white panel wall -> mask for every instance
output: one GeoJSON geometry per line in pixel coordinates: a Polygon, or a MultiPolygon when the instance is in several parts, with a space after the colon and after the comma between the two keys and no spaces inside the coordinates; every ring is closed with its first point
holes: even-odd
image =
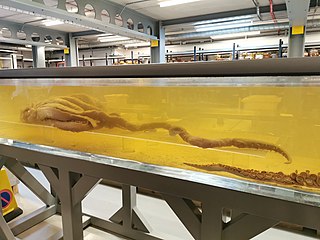
{"type": "MultiPolygon", "coordinates": [[[[192,52],[195,45],[199,49],[219,51],[231,51],[234,43],[236,43],[238,49],[244,49],[261,48],[270,46],[277,47],[279,43],[279,39],[283,40],[284,44],[288,43],[288,36],[269,36],[265,37],[255,37],[244,39],[237,39],[221,41],[214,41],[210,43],[201,43],[184,45],[166,46],[166,51],[173,52],[192,52]]],[[[127,49],[115,48],[111,49],[111,48],[92,50],[80,50],[79,58],[81,59],[83,54],[87,57],[91,55],[94,57],[105,57],[105,53],[117,55],[123,55],[127,58],[131,58],[131,52],[132,50],[135,58],[143,56],[150,56],[150,48],[145,47],[147,48],[127,49]]],[[[315,44],[320,43],[320,33],[312,33],[306,35],[306,43],[315,44]]],[[[94,61],[94,66],[105,65],[105,61],[103,60],[101,61],[94,61]]],[[[88,61],[86,65],[88,66],[88,61]]]]}

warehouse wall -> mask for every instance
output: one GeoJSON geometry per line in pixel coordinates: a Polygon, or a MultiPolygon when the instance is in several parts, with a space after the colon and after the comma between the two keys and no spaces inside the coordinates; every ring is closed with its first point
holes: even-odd
{"type": "MultiPolygon", "coordinates": [[[[194,46],[205,50],[224,51],[231,51],[234,43],[237,45],[237,49],[241,49],[264,48],[269,46],[272,47],[277,47],[279,43],[279,39],[283,40],[284,44],[288,44],[288,36],[276,36],[254,37],[239,39],[228,40],[220,41],[213,41],[210,43],[200,43],[194,44],[178,45],[166,46],[166,51],[174,53],[179,52],[192,52],[194,46]]],[[[105,58],[106,54],[109,56],[112,55],[120,55],[124,56],[129,59],[131,58],[131,52],[133,52],[133,56],[135,59],[139,58],[144,59],[145,56],[150,56],[150,48],[147,47],[143,48],[123,49],[121,48],[113,48],[107,47],[109,48],[79,50],[79,59],[81,60],[83,54],[85,58],[94,57],[98,57],[105,58]]],[[[320,43],[320,33],[309,33],[306,37],[306,43],[315,44],[320,43]]],[[[96,60],[92,61],[93,66],[105,66],[107,61],[103,60],[96,60]]],[[[109,58],[108,64],[111,65],[115,61],[120,61],[120,59],[113,60],[109,58]]],[[[90,66],[90,61],[85,61],[85,66],[90,66]]],[[[83,66],[82,61],[80,62],[80,66],[83,66]]]]}
{"type": "MultiPolygon", "coordinates": [[[[198,43],[194,44],[178,45],[166,46],[166,50],[173,53],[180,52],[193,51],[193,47],[196,46],[198,50],[200,48],[206,50],[212,50],[223,51],[232,50],[233,43],[236,43],[238,49],[242,49],[245,48],[249,49],[256,48],[263,48],[267,46],[278,46],[280,38],[283,40],[284,44],[288,44],[288,36],[275,36],[257,37],[253,37],[245,39],[238,39],[219,41],[214,41],[210,43],[198,43]]],[[[134,56],[150,54],[150,48],[140,48],[138,49],[121,50],[126,56],[130,56],[132,50],[134,52],[134,56]]],[[[315,44],[320,43],[320,33],[311,33],[306,35],[306,43],[315,44]]]]}

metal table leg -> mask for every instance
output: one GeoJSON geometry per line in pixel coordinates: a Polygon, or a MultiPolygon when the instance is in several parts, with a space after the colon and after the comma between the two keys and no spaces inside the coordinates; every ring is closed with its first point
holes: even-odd
{"type": "Polygon", "coordinates": [[[56,213],[56,199],[30,174],[20,162],[13,158],[5,157],[1,157],[1,163],[8,169],[23,183],[47,206],[14,221],[9,224],[10,229],[15,236],[20,234],[30,228],[38,224],[56,213]]]}
{"type": "Polygon", "coordinates": [[[64,169],[55,169],[55,170],[50,167],[42,165],[39,165],[39,167],[43,172],[51,184],[53,189],[57,194],[60,201],[63,229],[63,238],[70,240],[78,240],[83,239],[83,230],[82,213],[82,209],[81,202],[94,186],[99,183],[101,179],[91,177],[77,173],[73,173],[68,171],[64,169]]]}
{"type": "Polygon", "coordinates": [[[0,239],[3,240],[14,240],[16,239],[13,234],[6,222],[3,216],[2,212],[2,208],[0,208],[0,239]]]}

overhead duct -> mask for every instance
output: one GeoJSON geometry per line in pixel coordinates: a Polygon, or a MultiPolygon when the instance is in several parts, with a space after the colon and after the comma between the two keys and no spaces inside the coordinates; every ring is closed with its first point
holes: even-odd
{"type": "Polygon", "coordinates": [[[289,23],[281,23],[276,25],[274,24],[259,25],[253,26],[242,27],[230,29],[217,30],[213,31],[200,32],[183,34],[172,35],[166,38],[167,41],[177,41],[191,39],[207,38],[212,36],[225,34],[229,34],[245,32],[258,31],[279,30],[288,29],[289,27],[289,23]]]}
{"type": "MultiPolygon", "coordinates": [[[[259,25],[242,27],[230,29],[225,29],[212,31],[198,32],[180,34],[172,35],[166,37],[166,41],[180,41],[184,40],[195,39],[208,38],[212,36],[225,34],[229,34],[245,32],[258,31],[284,30],[289,29],[289,24],[287,21],[286,23],[268,24],[259,25]]],[[[311,20],[307,22],[307,29],[309,28],[313,28],[320,27],[320,20],[311,20]]]]}

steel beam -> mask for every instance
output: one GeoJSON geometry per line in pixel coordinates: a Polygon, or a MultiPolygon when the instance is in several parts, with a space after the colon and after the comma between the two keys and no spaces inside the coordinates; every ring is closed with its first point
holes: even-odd
{"type": "Polygon", "coordinates": [[[272,219],[267,219],[262,217],[245,214],[241,214],[241,215],[232,220],[227,224],[223,224],[225,225],[223,229],[222,235],[222,239],[224,240],[235,239],[250,239],[259,234],[279,223],[279,221],[272,219]]]}
{"type": "Polygon", "coordinates": [[[110,23],[105,23],[100,20],[92,19],[80,14],[76,14],[70,13],[65,10],[56,8],[48,8],[43,4],[27,0],[0,0],[0,4],[6,6],[22,10],[31,15],[37,15],[46,18],[50,17],[62,20],[66,23],[73,24],[91,29],[92,30],[116,34],[126,36],[134,39],[145,40],[156,39],[156,37],[143,33],[129,29],[124,27],[120,27],[110,23]]]}
{"type": "Polygon", "coordinates": [[[21,163],[16,160],[17,159],[2,157],[5,161],[5,166],[23,183],[44,203],[48,206],[54,205],[56,200],[55,199],[43,186],[43,185],[38,182],[24,167],[21,163]]]}
{"type": "Polygon", "coordinates": [[[14,235],[16,236],[31,228],[47,219],[56,214],[56,207],[57,206],[53,205],[48,207],[43,207],[19,219],[9,223],[9,226],[14,235]]]}
{"type": "Polygon", "coordinates": [[[121,236],[124,236],[130,239],[149,240],[162,240],[164,239],[154,236],[153,236],[144,232],[140,231],[130,228],[126,228],[121,225],[92,216],[90,216],[91,220],[92,226],[101,229],[106,230],[106,231],[115,233],[121,236]]]}
{"type": "MultiPolygon", "coordinates": [[[[1,20],[0,23],[0,28],[4,27],[8,28],[11,32],[11,36],[12,37],[8,38],[1,37],[0,41],[3,42],[21,45],[46,46],[46,47],[62,49],[67,47],[66,46],[65,44],[58,45],[55,43],[55,39],[59,37],[63,39],[64,43],[66,43],[67,39],[67,34],[63,32],[50,29],[33,26],[26,23],[27,24],[19,23],[15,23],[3,20],[1,20]],[[39,34],[40,40],[39,42],[33,41],[30,36],[34,33],[35,33],[39,34]],[[17,33],[22,30],[26,35],[26,39],[22,40],[17,37],[17,33]],[[53,40],[52,44],[46,43],[44,42],[44,38],[47,36],[51,36],[53,40]]],[[[0,4],[2,4],[1,1],[0,4]]]]}
{"type": "Polygon", "coordinates": [[[103,33],[104,32],[93,30],[88,30],[86,31],[78,32],[70,33],[71,35],[71,37],[79,37],[86,36],[95,35],[103,33]]]}

